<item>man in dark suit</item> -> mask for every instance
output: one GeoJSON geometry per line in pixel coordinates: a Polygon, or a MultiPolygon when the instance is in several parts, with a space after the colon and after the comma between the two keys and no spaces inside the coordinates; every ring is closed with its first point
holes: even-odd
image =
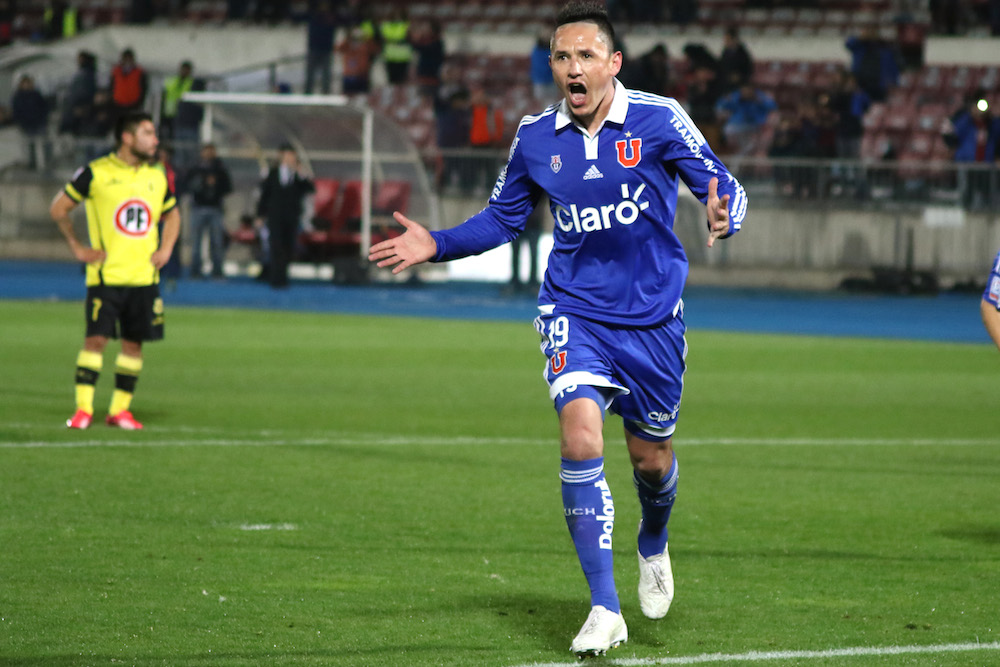
{"type": "Polygon", "coordinates": [[[266,269],[269,282],[273,288],[287,288],[289,284],[288,277],[288,268],[293,256],[296,237],[302,216],[305,197],[315,190],[311,176],[304,171],[293,147],[287,143],[279,148],[279,161],[266,172],[260,185],[260,194],[257,210],[258,217],[266,225],[270,250],[270,262],[266,269]]]}

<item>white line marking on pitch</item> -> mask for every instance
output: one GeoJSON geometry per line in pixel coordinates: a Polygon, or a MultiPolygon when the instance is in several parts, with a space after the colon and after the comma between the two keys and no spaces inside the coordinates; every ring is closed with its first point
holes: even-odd
{"type": "Polygon", "coordinates": [[[266,523],[260,523],[254,524],[244,523],[239,526],[240,531],[294,531],[298,529],[297,525],[290,523],[280,523],[276,524],[266,523]]]}
{"type": "MultiPolygon", "coordinates": [[[[652,667],[656,666],[704,664],[716,662],[760,662],[802,659],[824,659],[840,657],[854,657],[944,653],[1000,650],[1000,642],[966,643],[919,646],[860,647],[842,649],[762,652],[752,651],[741,654],[705,654],[694,656],[686,656],[640,659],[634,658],[607,659],[606,664],[624,667],[652,667]]],[[[558,663],[532,663],[518,667],[576,667],[580,662],[560,662],[558,663]]]]}
{"type": "MultiPolygon", "coordinates": [[[[248,433],[246,437],[210,438],[156,439],[148,432],[134,435],[132,440],[88,440],[8,442],[0,442],[0,449],[29,448],[135,447],[250,446],[254,447],[271,446],[457,446],[480,445],[484,446],[521,445],[554,445],[556,438],[538,438],[454,436],[395,436],[379,434],[344,434],[339,436],[290,438],[276,432],[260,433],[248,433]]],[[[830,438],[808,439],[786,438],[678,438],[677,446],[907,446],[1000,446],[1000,439],[993,438],[973,439],[916,439],[898,438],[874,439],[830,438]]],[[[163,433],[169,433],[171,429],[164,429],[163,433]]]]}

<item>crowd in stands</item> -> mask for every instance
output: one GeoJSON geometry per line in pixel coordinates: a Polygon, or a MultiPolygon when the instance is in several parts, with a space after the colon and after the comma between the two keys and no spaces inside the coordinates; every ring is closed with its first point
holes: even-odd
{"type": "MultiPolygon", "coordinates": [[[[955,35],[986,29],[994,35],[1000,34],[1000,2],[996,0],[673,0],[668,3],[655,0],[607,0],[608,11],[616,25],[673,25],[682,29],[694,25],[709,27],[724,23],[768,30],[812,30],[817,26],[829,25],[834,29],[841,28],[854,16],[871,15],[875,24],[916,15],[931,33],[955,35]]],[[[42,40],[71,35],[80,30],[115,23],[189,22],[212,23],[239,21],[263,24],[304,23],[322,0],[0,0],[0,44],[15,38],[42,40]]],[[[490,23],[502,30],[517,29],[519,24],[552,18],[561,0],[544,0],[489,3],[478,0],[378,0],[366,4],[353,0],[341,0],[333,5],[353,5],[383,16],[403,7],[415,18],[433,18],[470,27],[490,23]]]]}
{"type": "MultiPolygon", "coordinates": [[[[927,32],[957,34],[975,18],[1000,35],[1000,0],[973,2],[930,0],[925,8],[932,23],[914,31],[912,22],[902,20],[892,34],[865,22],[843,43],[849,64],[769,61],[758,63],[734,23],[717,25],[724,41],[718,53],[678,32],[640,53],[627,52],[628,34],[623,41],[624,66],[618,77],[625,86],[675,98],[683,104],[711,146],[732,165],[746,158],[771,158],[775,166],[769,173],[781,194],[802,199],[838,192],[863,197],[870,186],[858,159],[951,160],[960,164],[995,164],[1000,156],[1000,65],[973,68],[925,67],[922,42],[927,32]],[[820,182],[801,160],[830,160],[826,182],[837,190],[819,193],[820,182]]],[[[193,11],[209,19],[302,24],[305,52],[301,93],[364,95],[369,103],[406,125],[413,141],[428,155],[439,191],[480,196],[491,187],[521,117],[560,100],[548,66],[549,32],[541,27],[530,52],[504,55],[447,53],[442,26],[454,27],[452,20],[479,21],[465,6],[486,13],[487,3],[404,2],[236,0],[101,0],[101,14],[86,14],[89,2],[0,0],[0,43],[19,37],[40,41],[68,38],[95,21],[146,23],[163,20],[189,20],[193,11]],[[19,12],[28,5],[43,12],[19,12]]],[[[25,138],[25,167],[42,170],[51,158],[49,138],[54,134],[79,139],[87,160],[108,148],[111,129],[121,114],[159,102],[160,163],[179,193],[192,201],[191,277],[221,277],[223,249],[230,241],[250,247],[275,287],[287,286],[286,263],[275,262],[267,225],[247,214],[233,233],[224,231],[222,202],[233,185],[213,146],[198,145],[201,106],[183,100],[184,93],[207,88],[194,63],[184,59],[153,96],[151,78],[133,48],[124,48],[117,61],[99,70],[96,55],[82,49],[76,56],[76,71],[63,91],[40,91],[31,75],[22,75],[6,109],[0,106],[0,124],[15,124],[25,138]],[[203,235],[209,256],[201,253],[203,235]]],[[[613,19],[626,25],[670,22],[682,27],[705,20],[704,7],[711,6],[712,16],[753,12],[808,11],[833,3],[754,0],[607,0],[613,19]]],[[[974,170],[957,173],[964,204],[985,206],[996,193],[995,174],[974,170]]],[[[917,4],[903,0],[870,0],[856,3],[904,17],[917,4]]],[[[536,18],[558,3],[504,4],[492,16],[512,16],[519,6],[536,18]]],[[[179,255],[163,273],[168,282],[180,276],[179,255]]],[[[852,4],[844,0],[832,12],[852,4]]]]}
{"type": "MultiPolygon", "coordinates": [[[[436,163],[438,185],[466,190],[488,186],[498,153],[510,142],[522,114],[535,113],[559,98],[548,68],[548,31],[540,29],[531,53],[503,56],[446,53],[440,19],[448,3],[363,3],[359,0],[200,3],[195,0],[130,1],[119,4],[126,10],[121,20],[137,22],[180,18],[211,3],[228,20],[272,22],[299,21],[303,25],[306,51],[303,93],[365,94],[370,103],[406,124],[419,148],[441,150],[436,163]],[[387,85],[373,91],[374,68],[380,67],[387,85]],[[333,58],[340,58],[341,80],[333,81],[333,58]],[[457,152],[480,150],[483,156],[457,156],[457,152]]],[[[924,76],[921,32],[915,39],[904,29],[888,40],[885,31],[868,24],[844,43],[851,65],[772,62],[757,63],[735,26],[725,26],[722,50],[716,54],[694,39],[673,53],[663,41],[642,54],[626,53],[620,79],[626,86],[674,97],[683,103],[711,146],[724,156],[799,158],[906,158],[911,125],[902,129],[898,116],[885,110],[899,107],[900,93],[914,76],[924,76]]],[[[58,133],[84,138],[106,138],[118,114],[150,104],[149,77],[129,47],[105,75],[98,75],[94,54],[79,52],[76,72],[60,98],[35,90],[28,80],[12,99],[5,121],[16,123],[30,139],[42,137],[50,109],[58,120],[58,133]]],[[[921,121],[918,158],[992,161],[997,152],[992,101],[971,82],[934,100],[936,117],[921,121]],[[958,103],[966,94],[976,98],[972,103],[958,103]],[[983,110],[969,105],[986,99],[983,110]]],[[[613,0],[608,3],[611,14],[626,24],[672,22],[682,25],[699,19],[701,7],[711,7],[713,12],[806,11],[820,7],[846,8],[851,2],[794,3],[759,0],[709,0],[663,3],[640,0],[613,0]]],[[[182,146],[196,141],[201,115],[199,106],[182,102],[183,93],[206,87],[192,63],[184,60],[159,92],[161,136],[182,146]]],[[[1000,0],[962,4],[937,0],[925,4],[932,31],[949,32],[970,15],[991,20],[1000,0]]],[[[86,3],[46,2],[39,34],[48,39],[75,33],[86,3]]],[[[857,5],[905,17],[921,4],[899,0],[858,0],[857,5]]],[[[0,0],[0,20],[11,17],[10,7],[34,3],[29,0],[0,0]]],[[[197,157],[180,149],[174,160],[183,168],[197,157]]],[[[786,179],[784,189],[798,191],[798,184],[786,179]]],[[[923,100],[905,99],[911,107],[922,108],[923,100]]],[[[30,152],[28,162],[36,166],[40,159],[30,152]]],[[[469,6],[485,12],[485,6],[470,1],[469,6]]]]}

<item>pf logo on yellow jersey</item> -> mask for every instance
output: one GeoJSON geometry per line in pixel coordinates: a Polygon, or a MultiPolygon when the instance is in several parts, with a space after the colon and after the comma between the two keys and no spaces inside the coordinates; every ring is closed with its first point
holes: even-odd
{"type": "Polygon", "coordinates": [[[114,215],[114,223],[117,230],[129,237],[143,237],[148,233],[152,225],[152,216],[149,208],[145,201],[138,199],[130,199],[119,206],[114,215]]]}

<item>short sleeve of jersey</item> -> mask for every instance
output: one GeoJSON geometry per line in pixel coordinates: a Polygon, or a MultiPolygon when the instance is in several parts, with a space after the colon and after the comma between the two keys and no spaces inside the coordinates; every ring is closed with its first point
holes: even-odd
{"type": "Polygon", "coordinates": [[[175,194],[168,178],[167,187],[165,190],[162,213],[166,213],[176,207],[177,203],[175,194]]]}
{"type": "Polygon", "coordinates": [[[1000,311],[1000,253],[998,253],[994,261],[987,283],[986,288],[983,294],[983,300],[991,304],[1000,311]]]}
{"type": "Polygon", "coordinates": [[[71,180],[64,188],[65,193],[72,199],[78,203],[87,198],[90,193],[90,186],[93,179],[93,173],[89,165],[80,168],[73,176],[71,180]]]}

